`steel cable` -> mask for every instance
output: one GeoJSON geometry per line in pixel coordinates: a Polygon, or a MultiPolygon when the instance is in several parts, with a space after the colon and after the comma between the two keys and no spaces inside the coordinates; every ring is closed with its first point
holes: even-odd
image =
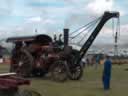
{"type": "Polygon", "coordinates": [[[88,31],[83,37],[84,38],[82,38],[76,43],[79,44],[80,44],[91,31],[92,29],[96,24],[95,25],[91,27],[88,31]]]}
{"type": "Polygon", "coordinates": [[[89,26],[94,23],[98,21],[101,17],[100,17],[96,19],[83,26],[74,31],[69,34],[70,35],[72,35],[82,29],[88,26],[89,26]]]}

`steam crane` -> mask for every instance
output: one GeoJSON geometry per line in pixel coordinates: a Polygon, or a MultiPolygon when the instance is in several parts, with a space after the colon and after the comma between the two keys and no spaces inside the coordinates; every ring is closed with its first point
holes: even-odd
{"type": "Polygon", "coordinates": [[[82,75],[83,70],[80,66],[80,63],[82,59],[90,47],[97,36],[102,28],[103,28],[104,25],[109,19],[114,18],[119,18],[119,12],[111,12],[108,11],[104,12],[104,13],[96,27],[87,40],[83,45],[79,52],[78,53],[75,57],[75,60],[73,60],[74,65],[75,65],[77,66],[73,68],[76,68],[72,70],[76,70],[75,71],[71,71],[69,76],[70,76],[71,79],[76,80],[80,79],[82,75]],[[78,71],[81,70],[81,73],[80,71],[78,75],[78,72],[76,72],[78,69],[78,71]]]}
{"type": "MultiPolygon", "coordinates": [[[[11,71],[16,72],[22,76],[25,76],[38,75],[38,74],[43,76],[47,73],[50,72],[53,79],[53,80],[62,81],[66,80],[66,79],[68,75],[69,79],[75,80],[79,80],[82,76],[83,72],[83,69],[80,64],[82,59],[90,47],[102,28],[107,21],[112,18],[119,18],[119,13],[117,12],[105,12],[101,17],[81,27],[78,32],[76,31],[69,34],[69,30],[67,29],[64,30],[64,44],[61,40],[62,35],[60,34],[59,38],[60,36],[59,42],[54,42],[52,41],[51,37],[48,36],[43,34],[41,35],[25,37],[8,38],[7,42],[12,42],[16,44],[16,46],[14,49],[12,57],[11,71]],[[93,27],[93,29],[94,29],[85,43],[85,40],[82,47],[79,51],[73,50],[71,45],[70,47],[68,41],[70,40],[68,39],[73,39],[75,38],[87,29],[91,28],[91,30],[88,30],[89,34],[93,27]],[[82,27],[82,31],[81,29],[82,27]]],[[[84,36],[83,38],[80,38],[80,44],[84,38],[85,39],[85,35],[84,37],[85,32],[81,35],[84,36]]],[[[56,37],[55,40],[56,41],[56,37]]]]}
{"type": "Polygon", "coordinates": [[[112,18],[119,18],[119,13],[117,12],[109,13],[111,12],[105,12],[101,20],[97,26],[88,39],[85,43],[80,50],[80,53],[77,60],[76,61],[77,65],[79,63],[85,54],[88,50],[89,48],[92,44],[96,37],[99,33],[102,28],[107,21],[112,18]]]}

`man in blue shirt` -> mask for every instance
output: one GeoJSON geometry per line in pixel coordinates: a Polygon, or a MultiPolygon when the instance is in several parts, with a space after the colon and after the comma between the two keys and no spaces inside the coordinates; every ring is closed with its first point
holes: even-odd
{"type": "Polygon", "coordinates": [[[103,80],[104,90],[109,90],[110,88],[111,72],[112,64],[112,63],[109,57],[110,56],[106,56],[106,61],[105,59],[104,65],[103,76],[103,80]]]}

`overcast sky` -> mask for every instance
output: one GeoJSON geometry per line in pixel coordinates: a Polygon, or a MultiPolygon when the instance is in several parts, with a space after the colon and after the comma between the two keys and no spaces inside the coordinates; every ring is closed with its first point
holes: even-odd
{"type": "MultiPolygon", "coordinates": [[[[106,10],[113,11],[119,11],[121,15],[121,25],[120,42],[123,43],[127,43],[128,31],[128,10],[127,12],[128,1],[126,0],[0,0],[0,31],[1,39],[4,38],[12,36],[32,35],[36,34],[33,30],[38,29],[38,33],[44,33],[52,35],[63,31],[63,28],[70,28],[71,30],[72,31],[94,19],[102,15],[106,10]]],[[[111,27],[106,25],[100,33],[95,42],[106,43],[113,43],[113,39],[111,27]]],[[[109,21],[108,25],[111,25],[111,21],[109,21]]]]}

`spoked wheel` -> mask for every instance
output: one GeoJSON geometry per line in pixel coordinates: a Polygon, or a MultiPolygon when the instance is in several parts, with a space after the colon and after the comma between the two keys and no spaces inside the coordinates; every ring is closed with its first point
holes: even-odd
{"type": "Polygon", "coordinates": [[[12,90],[14,91],[10,90],[0,90],[0,96],[41,96],[39,93],[31,90],[27,90],[20,89],[16,90],[12,90]]]}
{"type": "Polygon", "coordinates": [[[68,75],[71,80],[77,80],[81,79],[81,78],[83,74],[83,69],[81,65],[76,65],[72,66],[69,70],[70,71],[68,75]]]}
{"type": "Polygon", "coordinates": [[[14,96],[40,96],[42,95],[37,92],[32,90],[26,90],[28,89],[24,90],[20,90],[16,92],[14,96]]]}
{"type": "Polygon", "coordinates": [[[69,57],[70,59],[69,58],[67,62],[68,70],[68,75],[69,79],[73,80],[77,80],[81,79],[81,78],[83,75],[83,69],[81,65],[79,64],[74,64],[75,59],[76,60],[75,56],[76,58],[77,52],[75,51],[73,52],[76,52],[69,56],[71,57],[69,57]]]}
{"type": "Polygon", "coordinates": [[[50,68],[51,74],[51,76],[52,80],[60,82],[64,82],[67,78],[67,72],[66,67],[64,63],[66,62],[60,60],[58,61],[57,61],[53,64],[52,65],[50,68]]]}
{"type": "Polygon", "coordinates": [[[16,96],[33,96],[31,92],[27,90],[19,90],[13,95],[16,96]]]}
{"type": "Polygon", "coordinates": [[[19,75],[23,77],[27,77],[31,75],[33,62],[33,58],[31,54],[26,50],[21,50],[16,58],[15,65],[15,67],[14,72],[15,72],[19,75]]]}

